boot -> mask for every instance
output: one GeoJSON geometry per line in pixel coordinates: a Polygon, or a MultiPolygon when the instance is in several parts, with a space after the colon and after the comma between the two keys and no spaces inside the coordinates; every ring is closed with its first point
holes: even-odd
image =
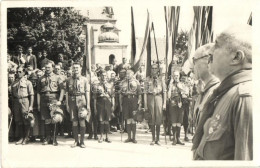
{"type": "Polygon", "coordinates": [[[152,139],[152,143],[151,141],[150,145],[154,145],[155,143],[155,125],[151,125],[152,139]]]}
{"type": "Polygon", "coordinates": [[[177,127],[176,137],[177,139],[177,144],[184,145],[186,145],[180,141],[180,133],[181,127],[177,127]]]}
{"type": "Polygon", "coordinates": [[[108,135],[110,131],[110,125],[108,124],[103,125],[105,126],[105,130],[106,136],[105,142],[111,143],[111,142],[108,137],[108,135]]]}
{"type": "Polygon", "coordinates": [[[80,127],[80,136],[81,134],[80,141],[80,146],[81,148],[85,148],[86,147],[84,143],[84,136],[86,131],[86,127],[80,127]]]}
{"type": "Polygon", "coordinates": [[[188,136],[187,138],[188,126],[186,124],[184,127],[185,136],[184,141],[188,142],[189,140],[188,136]]]}
{"type": "Polygon", "coordinates": [[[136,124],[130,124],[132,125],[131,129],[133,134],[132,142],[135,143],[137,143],[136,138],[135,140],[136,132],[136,124]]]}
{"type": "Polygon", "coordinates": [[[97,128],[98,124],[97,121],[94,121],[93,125],[94,139],[97,140],[98,140],[97,132],[97,128]]]}
{"type": "Polygon", "coordinates": [[[24,139],[22,138],[21,138],[14,144],[18,145],[23,143],[24,139]]]}
{"type": "Polygon", "coordinates": [[[88,135],[87,139],[92,139],[93,137],[92,123],[88,123],[89,137],[88,135]]]}
{"type": "Polygon", "coordinates": [[[58,146],[57,138],[58,132],[58,126],[56,123],[56,131],[55,128],[55,124],[50,125],[52,126],[51,129],[52,127],[51,136],[53,136],[53,143],[52,143],[54,146],[58,146]],[[55,137],[54,135],[55,132],[55,137]]]}
{"type": "Polygon", "coordinates": [[[29,143],[29,138],[30,130],[30,126],[28,125],[23,126],[25,127],[25,137],[23,142],[22,145],[25,145],[29,143]]]}
{"type": "Polygon", "coordinates": [[[172,129],[173,136],[173,140],[172,145],[176,145],[177,141],[176,140],[176,136],[175,138],[176,134],[176,127],[173,126],[172,129]]]}
{"type": "Polygon", "coordinates": [[[100,137],[98,141],[100,143],[104,142],[103,141],[103,136],[102,138],[104,131],[104,124],[100,124],[100,137]]]}
{"type": "Polygon", "coordinates": [[[159,141],[160,131],[160,125],[156,125],[156,139],[155,144],[160,145],[159,141]]]}
{"type": "Polygon", "coordinates": [[[23,125],[18,124],[20,125],[18,125],[17,123],[16,130],[18,134],[19,140],[14,144],[18,145],[23,143],[24,139],[24,129],[23,125]]]}
{"type": "Polygon", "coordinates": [[[43,145],[46,145],[50,143],[50,139],[52,139],[50,137],[51,133],[50,124],[45,124],[45,131],[46,137],[43,141],[43,145]]]}
{"type": "Polygon", "coordinates": [[[131,142],[131,131],[132,127],[131,129],[131,124],[127,124],[126,128],[128,136],[128,137],[124,142],[126,143],[131,142]]]}
{"type": "Polygon", "coordinates": [[[78,126],[73,126],[72,129],[75,142],[74,143],[71,147],[73,148],[77,146],[79,146],[78,137],[78,126]]]}

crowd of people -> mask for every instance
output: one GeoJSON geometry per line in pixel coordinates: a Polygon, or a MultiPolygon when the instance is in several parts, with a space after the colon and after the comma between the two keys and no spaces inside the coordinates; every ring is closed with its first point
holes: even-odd
{"type": "Polygon", "coordinates": [[[64,60],[63,55],[58,53],[58,63],[48,59],[46,51],[39,52],[34,57],[31,46],[27,50],[27,54],[23,54],[23,46],[17,46],[18,55],[8,56],[9,120],[9,141],[16,141],[16,144],[27,144],[31,141],[39,140],[45,145],[49,144],[58,145],[57,135],[63,136],[67,132],[67,137],[72,137],[76,140],[71,147],[79,146],[85,148],[84,139],[85,133],[89,134],[87,139],[96,139],[100,144],[104,141],[110,143],[109,134],[114,131],[126,132],[128,136],[124,143],[137,143],[136,134],[136,124],[144,120],[148,122],[149,128],[147,132],[152,134],[150,145],[160,145],[160,137],[162,133],[170,136],[171,144],[185,145],[180,138],[182,125],[184,130],[184,141],[190,141],[187,133],[193,133],[193,127],[195,133],[192,140],[193,145],[194,159],[201,159],[212,160],[219,159],[223,160],[230,159],[251,160],[253,156],[252,141],[252,110],[251,77],[252,59],[250,34],[252,29],[251,26],[231,27],[220,34],[214,43],[204,45],[197,49],[193,57],[194,70],[186,74],[179,68],[177,63],[172,62],[169,69],[170,73],[165,75],[164,64],[155,61],[151,67],[150,75],[146,76],[145,65],[141,65],[137,73],[131,67],[124,56],[121,64],[117,65],[115,58],[112,64],[105,66],[98,64],[92,65],[89,74],[82,76],[82,60],[64,60]],[[163,124],[164,131],[159,130],[163,124]]]}

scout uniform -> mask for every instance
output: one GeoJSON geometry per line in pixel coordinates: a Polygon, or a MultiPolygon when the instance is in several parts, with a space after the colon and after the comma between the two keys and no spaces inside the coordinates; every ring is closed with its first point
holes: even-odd
{"type": "Polygon", "coordinates": [[[183,113],[183,120],[182,124],[184,128],[185,135],[185,139],[183,140],[188,141],[189,141],[188,137],[187,136],[188,127],[189,123],[189,116],[190,104],[191,98],[190,89],[185,82],[184,84],[183,82],[183,86],[181,90],[182,103],[183,113]]]}
{"type": "Polygon", "coordinates": [[[73,135],[76,143],[78,143],[78,121],[80,125],[80,134],[81,136],[80,141],[80,145],[81,147],[85,147],[84,142],[84,137],[86,130],[85,119],[79,117],[79,110],[82,108],[88,109],[87,104],[87,94],[89,94],[89,87],[87,78],[81,75],[77,77],[74,74],[73,76],[67,79],[65,83],[65,90],[67,91],[68,95],[68,102],[70,117],[73,124],[72,131],[73,129],[73,135]]]}
{"type": "Polygon", "coordinates": [[[21,139],[15,144],[21,144],[21,143],[25,144],[28,143],[30,130],[29,122],[23,117],[27,114],[28,114],[29,110],[29,106],[30,106],[32,102],[30,102],[30,97],[34,95],[33,87],[31,82],[24,77],[23,76],[20,80],[16,80],[12,85],[11,87],[12,93],[12,108],[14,116],[14,119],[16,127],[16,131],[19,135],[21,139]]]}
{"type": "MultiPolygon", "coordinates": [[[[183,121],[183,114],[184,112],[183,107],[179,107],[178,103],[182,103],[182,96],[181,94],[182,90],[184,87],[183,83],[179,82],[174,82],[169,84],[168,92],[169,104],[169,118],[171,123],[173,124],[180,123],[180,125],[183,121]]],[[[179,137],[180,139],[180,133],[181,127],[175,126],[175,124],[172,128],[173,136],[173,145],[176,145],[176,143],[183,145],[185,145],[184,144],[180,142],[179,137]],[[177,138],[177,143],[176,141],[177,138]],[[176,139],[175,137],[176,135],[176,139]]]]}
{"type": "Polygon", "coordinates": [[[205,106],[205,113],[202,113],[201,120],[203,120],[205,114],[209,114],[202,126],[203,131],[203,135],[200,142],[198,147],[195,153],[195,159],[206,160],[253,160],[253,138],[252,105],[252,69],[244,69],[246,70],[241,70],[234,73],[224,79],[216,90],[215,90],[205,106]]]}
{"type": "MultiPolygon", "coordinates": [[[[100,122],[100,130],[101,136],[99,142],[102,142],[102,134],[105,133],[107,135],[109,131],[109,121],[111,120],[112,114],[112,110],[114,95],[114,85],[105,81],[100,81],[96,86],[95,91],[93,96],[95,101],[94,107],[95,106],[96,106],[97,114],[98,121],[100,122]]],[[[108,139],[109,138],[105,138],[107,139],[105,141],[110,142],[108,139]]]]}
{"type": "Polygon", "coordinates": [[[98,140],[97,131],[98,123],[97,114],[95,114],[94,109],[94,92],[93,94],[94,88],[95,88],[97,83],[99,83],[98,77],[97,77],[96,73],[91,71],[91,82],[90,86],[91,84],[90,95],[90,101],[91,115],[90,119],[88,123],[89,133],[88,139],[92,139],[93,137],[93,133],[94,135],[94,139],[97,140],[98,140]],[[92,126],[93,123],[93,128],[92,126]]]}
{"type": "MultiPolygon", "coordinates": [[[[120,100],[122,108],[122,113],[124,117],[125,120],[132,119],[133,121],[133,111],[137,111],[138,109],[138,103],[139,97],[141,94],[141,89],[140,84],[137,79],[131,78],[133,79],[124,79],[120,84],[120,100]]],[[[128,135],[128,139],[124,142],[129,142],[131,141],[135,143],[137,143],[136,139],[135,141],[136,129],[136,124],[134,120],[134,123],[127,123],[127,127],[126,127],[128,135]],[[133,138],[131,140],[131,130],[133,134],[133,138]]]]}
{"type": "Polygon", "coordinates": [[[155,144],[154,143],[154,142],[159,145],[160,126],[163,122],[163,102],[164,96],[166,92],[166,86],[164,81],[162,80],[158,77],[158,76],[154,78],[152,77],[147,77],[145,85],[145,90],[147,98],[147,106],[148,110],[151,115],[151,119],[152,120],[148,121],[150,126],[151,126],[152,136],[152,141],[151,145],[155,144]],[[156,140],[155,137],[155,124],[156,126],[156,140]]]}
{"type": "MultiPolygon", "coordinates": [[[[34,126],[31,131],[31,136],[39,136],[39,134],[42,138],[44,134],[43,130],[44,131],[42,128],[41,130],[41,126],[45,126],[39,122],[43,121],[41,120],[40,119],[40,113],[38,112],[37,99],[37,94],[34,94],[34,99],[33,110],[33,114],[35,119],[35,123],[34,126]]],[[[27,79],[31,81],[33,87],[34,93],[37,93],[37,79],[38,79],[36,75],[37,74],[32,73],[34,74],[31,74],[29,78],[27,79]]]]}
{"type": "MultiPolygon", "coordinates": [[[[52,133],[50,132],[54,131],[54,128],[51,128],[51,118],[49,106],[52,102],[57,101],[59,98],[60,90],[62,86],[62,81],[60,77],[52,72],[50,74],[46,74],[41,77],[38,81],[37,86],[37,93],[40,94],[40,106],[41,120],[44,120],[45,124],[45,132],[46,138],[43,143],[44,145],[50,143],[52,133]]],[[[55,145],[57,145],[56,140],[57,139],[54,139],[55,145]]]]}

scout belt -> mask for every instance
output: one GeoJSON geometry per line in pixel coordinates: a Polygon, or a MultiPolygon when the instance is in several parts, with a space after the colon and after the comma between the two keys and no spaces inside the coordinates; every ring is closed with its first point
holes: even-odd
{"type": "Polygon", "coordinates": [[[42,92],[42,94],[58,94],[60,92],[55,92],[45,91],[47,92],[42,92]]]}
{"type": "Polygon", "coordinates": [[[69,94],[69,96],[81,96],[86,94],[84,93],[76,93],[72,94],[69,94]]]}
{"type": "Polygon", "coordinates": [[[18,99],[29,98],[29,96],[23,96],[19,97],[14,97],[14,99],[18,99]]]}
{"type": "Polygon", "coordinates": [[[124,95],[123,97],[129,98],[133,98],[137,96],[138,95],[132,94],[128,94],[130,95],[124,95]]]}
{"type": "Polygon", "coordinates": [[[148,95],[153,95],[154,96],[161,95],[161,93],[148,93],[148,95]]]}

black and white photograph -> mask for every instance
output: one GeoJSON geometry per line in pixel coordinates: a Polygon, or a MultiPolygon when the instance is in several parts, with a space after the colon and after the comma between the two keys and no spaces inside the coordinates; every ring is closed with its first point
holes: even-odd
{"type": "Polygon", "coordinates": [[[259,115],[253,107],[259,101],[254,101],[252,64],[254,29],[254,5],[259,4],[253,1],[216,1],[208,3],[168,2],[169,3],[126,1],[97,2],[91,1],[2,1],[1,6],[1,121],[1,167],[184,167],[259,166],[258,142],[256,138],[259,134],[257,124],[259,115]]]}

